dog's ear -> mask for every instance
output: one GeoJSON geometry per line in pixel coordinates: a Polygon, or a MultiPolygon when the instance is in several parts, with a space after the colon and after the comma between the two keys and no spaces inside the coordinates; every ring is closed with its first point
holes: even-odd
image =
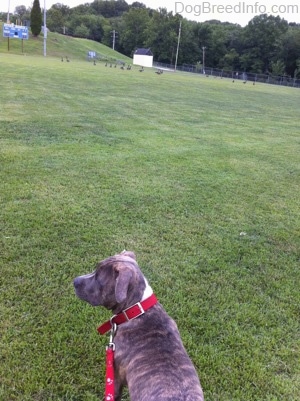
{"type": "Polygon", "coordinates": [[[128,289],[129,284],[132,277],[132,271],[128,268],[122,264],[122,266],[118,267],[117,270],[119,274],[116,280],[115,292],[116,302],[121,303],[126,300],[128,289]]]}
{"type": "Polygon", "coordinates": [[[121,252],[121,253],[122,256],[126,256],[130,257],[135,260],[136,260],[136,256],[135,256],[134,252],[130,251],[127,251],[125,250],[121,252]]]}

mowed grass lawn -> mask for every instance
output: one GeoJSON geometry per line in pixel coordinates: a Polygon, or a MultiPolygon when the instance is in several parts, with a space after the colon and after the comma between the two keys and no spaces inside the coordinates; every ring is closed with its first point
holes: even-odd
{"type": "Polygon", "coordinates": [[[103,396],[105,348],[108,338],[97,335],[96,327],[110,316],[109,312],[88,305],[75,297],[72,282],[74,276],[92,271],[96,262],[126,248],[135,252],[139,263],[164,307],[177,322],[185,345],[198,371],[207,401],[295,401],[300,395],[300,336],[299,203],[300,195],[299,168],[300,162],[299,89],[259,84],[255,85],[180,73],[164,73],[159,76],[152,69],[141,73],[135,68],[130,71],[77,61],[62,63],[59,58],[0,55],[1,249],[0,300],[0,399],[4,401],[42,401],[46,400],[83,401],[101,400],[103,396]]]}

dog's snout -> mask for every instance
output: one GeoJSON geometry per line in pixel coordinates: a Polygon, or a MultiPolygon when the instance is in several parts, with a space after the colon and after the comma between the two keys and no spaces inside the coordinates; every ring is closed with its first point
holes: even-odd
{"type": "Polygon", "coordinates": [[[82,282],[81,277],[76,277],[73,282],[74,286],[76,289],[80,286],[81,282],[82,282]]]}

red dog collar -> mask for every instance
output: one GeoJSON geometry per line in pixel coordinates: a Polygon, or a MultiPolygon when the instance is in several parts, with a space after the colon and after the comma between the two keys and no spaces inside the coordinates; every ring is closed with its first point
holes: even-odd
{"type": "Polygon", "coordinates": [[[97,330],[102,335],[108,332],[112,327],[113,322],[118,325],[134,319],[145,313],[145,311],[149,309],[157,303],[158,301],[155,295],[153,293],[150,297],[140,302],[138,302],[130,307],[124,310],[118,314],[113,316],[110,320],[101,325],[97,330]]]}

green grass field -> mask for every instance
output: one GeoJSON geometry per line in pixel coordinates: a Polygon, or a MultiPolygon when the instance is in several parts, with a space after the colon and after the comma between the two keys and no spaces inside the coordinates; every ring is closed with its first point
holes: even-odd
{"type": "Polygon", "coordinates": [[[299,89],[267,85],[252,85],[180,73],[165,73],[159,76],[152,69],[141,73],[136,69],[125,71],[79,60],[61,63],[59,57],[48,58],[0,53],[0,182],[1,264],[0,287],[0,399],[4,401],[101,401],[103,394],[105,349],[108,339],[97,335],[96,327],[110,316],[107,311],[89,306],[75,297],[72,282],[74,276],[92,271],[96,262],[125,248],[135,252],[141,267],[164,307],[177,322],[185,345],[199,373],[207,401],[294,401],[299,397],[300,379],[300,329],[299,212],[300,186],[299,89]]]}

